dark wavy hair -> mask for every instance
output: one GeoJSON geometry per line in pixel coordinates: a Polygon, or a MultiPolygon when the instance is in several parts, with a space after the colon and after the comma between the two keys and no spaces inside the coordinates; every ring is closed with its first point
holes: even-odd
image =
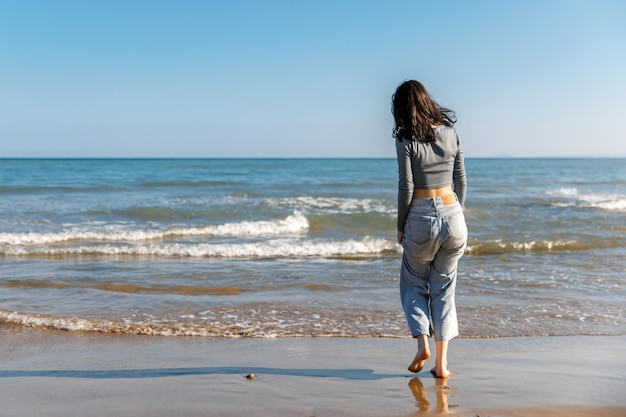
{"type": "Polygon", "coordinates": [[[395,127],[393,131],[393,137],[399,140],[405,139],[414,140],[419,140],[425,142],[432,142],[436,140],[432,126],[442,125],[451,126],[456,122],[456,118],[455,114],[452,110],[439,106],[430,96],[427,90],[420,82],[414,80],[410,80],[402,83],[396,90],[392,98],[392,112],[395,122],[395,127]]]}

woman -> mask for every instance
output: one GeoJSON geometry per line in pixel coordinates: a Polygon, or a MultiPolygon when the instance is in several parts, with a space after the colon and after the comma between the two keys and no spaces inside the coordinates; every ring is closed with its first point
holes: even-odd
{"type": "Polygon", "coordinates": [[[437,377],[445,378],[450,375],[447,365],[447,342],[459,334],[454,300],[458,262],[466,249],[467,229],[463,212],[466,188],[466,178],[461,144],[453,124],[456,120],[453,111],[441,107],[432,99],[423,85],[417,81],[411,80],[405,82],[398,87],[392,99],[392,110],[395,121],[393,136],[397,139],[396,144],[399,173],[397,237],[403,248],[400,282],[401,301],[412,336],[417,339],[417,354],[408,368],[411,372],[419,372],[430,355],[428,336],[434,333],[436,349],[435,367],[430,371],[437,377]]]}

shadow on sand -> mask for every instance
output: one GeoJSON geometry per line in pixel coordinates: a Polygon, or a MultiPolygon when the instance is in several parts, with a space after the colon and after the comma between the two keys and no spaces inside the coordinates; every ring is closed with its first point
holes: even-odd
{"type": "Polygon", "coordinates": [[[114,379],[130,379],[176,377],[204,375],[243,375],[251,373],[259,375],[273,375],[296,376],[323,378],[338,378],[352,380],[379,380],[387,378],[396,378],[406,376],[402,374],[378,374],[368,369],[295,369],[258,367],[251,366],[247,367],[202,367],[180,368],[132,369],[92,370],[0,370],[0,378],[33,377],[58,378],[114,379]]]}

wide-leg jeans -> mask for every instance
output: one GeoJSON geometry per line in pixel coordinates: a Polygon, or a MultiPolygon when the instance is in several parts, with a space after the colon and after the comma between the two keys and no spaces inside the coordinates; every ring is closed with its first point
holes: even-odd
{"type": "Polygon", "coordinates": [[[427,335],[434,335],[436,340],[447,341],[459,335],[455,301],[455,293],[458,263],[466,248],[468,233],[463,210],[457,198],[454,204],[445,205],[441,197],[413,199],[406,223],[402,242],[403,252],[400,280],[400,292],[402,304],[412,336],[427,335]]]}

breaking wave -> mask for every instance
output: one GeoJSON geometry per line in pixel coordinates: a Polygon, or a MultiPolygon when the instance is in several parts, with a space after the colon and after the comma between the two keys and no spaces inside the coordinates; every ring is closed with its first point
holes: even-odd
{"type": "MultiPolygon", "coordinates": [[[[9,324],[58,330],[164,336],[234,337],[272,338],[277,337],[407,337],[402,315],[398,312],[372,311],[369,321],[355,325],[355,318],[352,311],[336,311],[321,315],[313,311],[273,309],[263,312],[255,310],[263,316],[260,320],[248,320],[242,317],[242,311],[227,308],[212,312],[203,312],[197,317],[182,317],[178,320],[161,321],[152,319],[144,321],[95,319],[74,317],[62,317],[0,310],[0,324],[9,324]]],[[[245,315],[251,313],[247,309],[245,315]]]]}
{"type": "Polygon", "coordinates": [[[378,238],[366,237],[360,240],[330,241],[299,241],[291,239],[280,239],[258,242],[243,243],[239,244],[177,243],[143,244],[99,244],[61,247],[51,246],[10,246],[0,247],[0,253],[9,256],[64,256],[68,255],[149,256],[180,257],[250,258],[312,257],[317,256],[327,257],[340,256],[375,255],[387,252],[396,252],[400,249],[392,241],[378,238]]]}
{"type": "Polygon", "coordinates": [[[576,188],[560,188],[553,190],[547,191],[547,194],[554,197],[558,197],[566,199],[566,203],[562,202],[556,203],[556,205],[563,206],[574,206],[584,208],[594,208],[609,211],[622,211],[626,212],[626,198],[624,195],[614,194],[608,194],[582,193],[576,188]]]}
{"type": "Polygon", "coordinates": [[[597,239],[584,241],[570,240],[535,240],[527,242],[514,242],[497,239],[495,240],[482,242],[476,241],[470,241],[465,254],[472,255],[491,255],[509,253],[541,252],[562,251],[579,251],[604,248],[612,248],[625,246],[626,242],[620,239],[597,239]]]}
{"type": "Polygon", "coordinates": [[[301,233],[308,231],[309,223],[306,217],[299,212],[295,212],[284,219],[261,221],[244,221],[236,223],[228,223],[220,225],[213,225],[194,227],[183,227],[160,230],[111,230],[105,231],[67,231],[52,233],[0,233],[0,245],[38,245],[76,241],[136,242],[152,240],[158,240],[177,237],[247,237],[270,236],[301,233]]]}

